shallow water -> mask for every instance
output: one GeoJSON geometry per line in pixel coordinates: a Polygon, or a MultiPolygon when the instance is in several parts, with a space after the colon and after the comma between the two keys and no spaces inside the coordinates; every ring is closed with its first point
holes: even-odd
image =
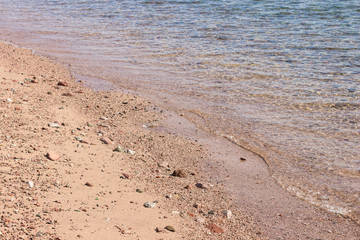
{"type": "Polygon", "coordinates": [[[164,1],[125,0],[83,1],[56,0],[52,1],[10,1],[0,0],[0,38],[30,47],[38,52],[52,56],[72,65],[73,72],[84,78],[97,78],[111,81],[122,87],[143,93],[156,101],[178,109],[204,129],[227,137],[231,140],[262,155],[266,160],[274,177],[281,185],[300,197],[329,210],[360,219],[360,77],[360,5],[357,0],[299,1],[182,0],[164,1]]]}

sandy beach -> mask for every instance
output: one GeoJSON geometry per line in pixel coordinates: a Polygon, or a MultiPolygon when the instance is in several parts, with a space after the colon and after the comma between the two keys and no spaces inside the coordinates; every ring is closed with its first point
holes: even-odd
{"type": "Polygon", "coordinates": [[[113,91],[96,91],[86,87],[75,79],[66,67],[47,58],[33,54],[32,50],[20,48],[6,43],[0,43],[0,134],[1,210],[0,239],[230,239],[360,239],[359,225],[349,219],[322,210],[292,196],[275,184],[271,177],[266,165],[260,157],[236,146],[224,138],[220,140],[193,126],[184,118],[175,113],[166,111],[137,96],[113,91]],[[244,172],[234,172],[241,166],[244,172]]]}
{"type": "Polygon", "coordinates": [[[0,228],[2,239],[187,239],[256,239],[256,232],[247,217],[239,214],[226,199],[221,186],[211,184],[199,169],[199,165],[207,158],[201,145],[189,140],[150,130],[160,124],[163,117],[152,104],[137,97],[113,92],[96,92],[83,86],[75,81],[64,67],[45,58],[33,55],[31,50],[21,49],[1,42],[1,58],[0,62],[1,80],[1,140],[0,145],[2,184],[1,189],[1,208],[3,209],[0,228]]]}

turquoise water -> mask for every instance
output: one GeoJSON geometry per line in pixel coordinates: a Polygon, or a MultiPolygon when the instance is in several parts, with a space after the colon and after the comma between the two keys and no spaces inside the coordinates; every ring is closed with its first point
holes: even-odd
{"type": "Polygon", "coordinates": [[[168,1],[115,0],[93,1],[23,1],[0,1],[0,37],[34,49],[41,53],[53,56],[64,62],[72,64],[72,70],[80,76],[95,77],[114,82],[121,87],[141,92],[159,102],[187,113],[202,127],[217,134],[226,136],[233,141],[261,154],[268,162],[273,176],[282,186],[300,197],[329,210],[360,219],[360,136],[360,4],[358,0],[300,1],[201,0],[195,1],[178,0],[168,1]]]}

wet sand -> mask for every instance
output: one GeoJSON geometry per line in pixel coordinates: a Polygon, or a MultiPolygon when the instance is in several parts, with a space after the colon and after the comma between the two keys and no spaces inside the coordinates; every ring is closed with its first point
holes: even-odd
{"type": "Polygon", "coordinates": [[[184,117],[169,111],[164,111],[138,96],[111,91],[97,91],[85,87],[73,78],[67,68],[46,58],[34,55],[31,50],[22,49],[0,42],[0,130],[0,147],[2,182],[0,191],[2,198],[1,204],[2,212],[0,230],[3,239],[212,239],[360,239],[360,227],[350,220],[314,207],[290,195],[273,181],[265,163],[260,157],[237,146],[226,139],[217,137],[196,127],[184,117]],[[152,208],[144,208],[144,202],[151,202],[152,208]]]}

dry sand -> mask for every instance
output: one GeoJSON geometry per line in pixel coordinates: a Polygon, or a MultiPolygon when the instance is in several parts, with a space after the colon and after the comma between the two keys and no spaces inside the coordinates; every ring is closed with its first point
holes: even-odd
{"type": "Polygon", "coordinates": [[[226,199],[221,186],[210,184],[198,166],[206,157],[203,148],[195,142],[169,134],[165,134],[151,129],[159,125],[162,115],[149,103],[135,96],[112,92],[97,92],[84,87],[73,79],[66,68],[43,57],[34,55],[31,50],[21,49],[8,44],[0,43],[0,130],[1,207],[2,211],[0,227],[1,239],[223,239],[254,239],[258,236],[250,220],[231,207],[231,202],[226,199]],[[143,207],[146,201],[155,202],[155,207],[150,208],[143,207]],[[233,215],[229,218],[221,213],[225,210],[230,210],[233,215]],[[179,176],[172,176],[173,170],[181,170],[179,176]],[[172,226],[175,232],[163,229],[167,226],[172,226]],[[112,151],[118,146],[122,147],[120,152],[112,151]],[[196,183],[202,183],[204,188],[197,187],[196,183]]]}
{"type": "Polygon", "coordinates": [[[1,239],[268,239],[359,239],[359,226],[348,219],[326,213],[305,203],[299,204],[272,182],[261,158],[243,150],[237,152],[231,144],[224,139],[219,140],[193,127],[182,118],[160,110],[148,102],[136,96],[116,92],[96,91],[85,87],[74,79],[65,67],[46,58],[34,55],[31,50],[22,49],[0,42],[0,130],[1,212],[0,231],[1,239]],[[243,164],[245,173],[240,175],[223,166],[226,158],[232,158],[231,152],[245,157],[246,161],[232,163],[236,170],[236,164],[243,164]],[[223,184],[234,183],[242,182],[242,192],[232,186],[231,190],[243,195],[239,202],[232,201],[223,184]],[[309,213],[312,219],[298,226],[296,221],[309,217],[309,213]],[[262,195],[264,189],[277,196],[262,195]],[[144,202],[151,202],[152,208],[144,208],[144,202]],[[289,200],[288,214],[282,210],[289,200]],[[279,218],[276,222],[272,222],[271,213],[279,218]],[[300,212],[306,208],[306,213],[303,217],[300,212]],[[267,201],[277,204],[263,204],[267,201]]]}

